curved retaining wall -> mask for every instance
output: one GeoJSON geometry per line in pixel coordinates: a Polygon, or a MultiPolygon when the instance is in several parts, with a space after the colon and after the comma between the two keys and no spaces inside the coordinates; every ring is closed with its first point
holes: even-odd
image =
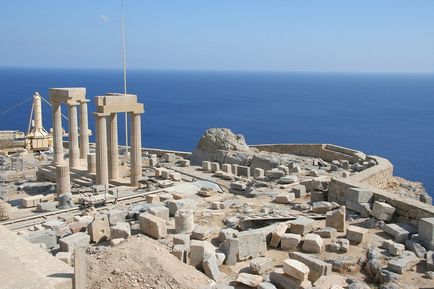
{"type": "Polygon", "coordinates": [[[430,217],[434,217],[434,206],[420,202],[420,201],[382,190],[377,188],[384,186],[393,175],[393,166],[387,159],[376,156],[367,156],[362,152],[334,145],[326,144],[268,144],[264,145],[251,145],[261,151],[265,151],[298,155],[310,157],[315,157],[323,159],[327,161],[338,160],[348,160],[351,162],[355,162],[372,159],[376,161],[377,165],[373,166],[347,178],[333,178],[329,184],[328,189],[328,195],[329,201],[334,201],[345,205],[347,189],[351,187],[358,187],[370,189],[374,194],[374,200],[384,200],[391,205],[396,208],[394,219],[398,222],[407,222],[417,227],[420,218],[430,217]]]}

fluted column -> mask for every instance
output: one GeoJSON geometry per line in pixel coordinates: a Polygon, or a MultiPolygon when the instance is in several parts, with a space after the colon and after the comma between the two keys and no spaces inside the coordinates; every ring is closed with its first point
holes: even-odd
{"type": "Polygon", "coordinates": [[[87,156],[87,169],[88,173],[93,174],[97,173],[96,172],[96,154],[94,153],[89,153],[87,156]]]}
{"type": "Polygon", "coordinates": [[[62,116],[60,103],[52,102],[53,118],[53,147],[54,153],[53,164],[63,164],[64,160],[63,137],[62,120],[62,116]]]}
{"type": "Polygon", "coordinates": [[[68,125],[69,129],[68,134],[69,161],[70,168],[78,168],[79,166],[79,162],[78,129],[78,116],[77,111],[78,103],[68,103],[69,117],[68,125]]]}
{"type": "Polygon", "coordinates": [[[86,99],[82,101],[80,101],[80,159],[87,159],[87,155],[89,152],[89,140],[88,119],[88,104],[87,104],[90,100],[86,99]]]}
{"type": "Polygon", "coordinates": [[[108,155],[109,177],[110,180],[114,180],[119,178],[119,163],[118,140],[117,117],[117,113],[112,113],[107,119],[109,128],[108,129],[108,155]]]}
{"type": "Polygon", "coordinates": [[[134,186],[139,186],[139,181],[142,177],[142,173],[141,150],[141,115],[134,113],[130,113],[131,119],[131,169],[130,167],[131,185],[134,186]]]}
{"type": "Polygon", "coordinates": [[[96,184],[101,185],[108,185],[109,181],[108,176],[108,166],[107,145],[107,132],[106,125],[107,121],[106,120],[107,114],[95,113],[96,121],[96,184]]]}
{"type": "Polygon", "coordinates": [[[61,165],[57,165],[56,168],[56,195],[60,195],[64,193],[68,193],[71,191],[70,180],[70,172],[68,164],[63,164],[61,165]]]}

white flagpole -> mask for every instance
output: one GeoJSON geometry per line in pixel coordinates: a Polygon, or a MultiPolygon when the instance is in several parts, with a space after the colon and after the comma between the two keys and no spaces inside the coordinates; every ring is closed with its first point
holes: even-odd
{"type": "MultiPolygon", "coordinates": [[[[123,75],[124,95],[128,94],[127,93],[127,84],[126,63],[126,49],[125,28],[124,14],[123,5],[123,0],[121,0],[121,17],[122,33],[122,37],[123,57],[123,75]]],[[[129,113],[125,112],[125,140],[126,152],[128,155],[128,114],[129,113]]]]}

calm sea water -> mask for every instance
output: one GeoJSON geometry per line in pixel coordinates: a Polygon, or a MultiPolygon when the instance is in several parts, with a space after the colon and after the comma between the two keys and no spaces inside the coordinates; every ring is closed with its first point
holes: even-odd
{"type": "MultiPolygon", "coordinates": [[[[128,76],[128,91],[138,95],[140,100],[145,103],[146,114],[142,118],[142,146],[191,151],[204,131],[211,127],[227,127],[238,133],[243,133],[250,144],[265,143],[331,143],[358,149],[370,154],[383,156],[391,160],[395,167],[395,174],[411,180],[422,181],[430,193],[434,191],[434,75],[374,74],[324,74],[302,73],[215,72],[163,71],[140,71],[130,70],[128,76]]],[[[108,92],[122,92],[122,71],[108,70],[15,69],[1,68],[0,73],[0,112],[27,98],[30,100],[35,90],[48,99],[48,87],[85,86],[88,98],[108,92]]],[[[27,127],[31,100],[7,113],[0,116],[0,129],[19,129],[25,131],[27,127]]],[[[51,128],[51,110],[44,104],[44,127],[51,128]]],[[[123,143],[123,117],[120,116],[120,139],[123,143]]],[[[94,131],[94,119],[90,116],[90,127],[94,131]]],[[[94,108],[92,103],[90,111],[94,108]]]]}

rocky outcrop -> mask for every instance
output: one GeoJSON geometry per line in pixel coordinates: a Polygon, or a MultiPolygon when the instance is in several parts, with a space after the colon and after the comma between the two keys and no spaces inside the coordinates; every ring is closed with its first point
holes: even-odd
{"type": "Polygon", "coordinates": [[[193,152],[191,158],[191,163],[195,165],[200,165],[204,161],[216,161],[222,163],[248,165],[253,157],[254,151],[246,144],[244,136],[235,134],[230,129],[224,128],[212,128],[207,130],[200,140],[196,148],[193,152]]]}
{"type": "Polygon", "coordinates": [[[194,165],[201,165],[202,161],[209,161],[230,164],[237,164],[247,166],[254,168],[272,169],[281,164],[287,164],[293,161],[293,155],[268,152],[260,152],[256,149],[248,146],[243,135],[233,133],[230,129],[224,128],[212,128],[207,130],[200,140],[196,148],[193,152],[191,158],[191,163],[194,165]]]}

